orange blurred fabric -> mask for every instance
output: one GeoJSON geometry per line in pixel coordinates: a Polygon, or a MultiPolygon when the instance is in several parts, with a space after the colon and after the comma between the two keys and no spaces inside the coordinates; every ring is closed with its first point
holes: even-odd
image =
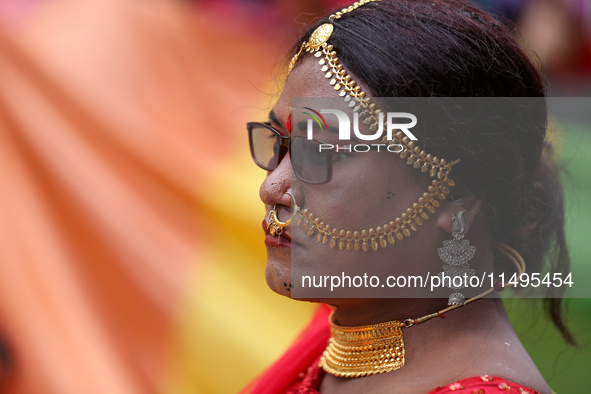
{"type": "MultiPolygon", "coordinates": [[[[254,217],[263,217],[262,206],[255,206],[256,195],[247,198],[247,207],[240,207],[241,201],[228,201],[223,178],[238,151],[247,158],[243,117],[234,110],[265,99],[254,87],[268,87],[280,44],[269,47],[269,36],[263,44],[243,31],[202,21],[186,3],[169,1],[88,0],[84,1],[48,1],[31,20],[17,28],[0,32],[0,331],[14,359],[9,393],[116,394],[164,392],[168,358],[177,328],[179,308],[195,284],[194,275],[206,262],[207,251],[219,235],[210,233],[208,224],[216,221],[215,206],[225,197],[226,209],[239,218],[240,209],[259,209],[254,217]]],[[[248,218],[237,222],[247,234],[262,234],[259,223],[248,218]]],[[[262,257],[262,237],[260,243],[249,254],[262,257]]]]}

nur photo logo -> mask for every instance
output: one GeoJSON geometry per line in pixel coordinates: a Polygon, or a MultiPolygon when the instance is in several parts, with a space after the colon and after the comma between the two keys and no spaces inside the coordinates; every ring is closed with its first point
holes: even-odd
{"type": "MultiPolygon", "coordinates": [[[[417,117],[411,113],[405,112],[390,112],[386,113],[386,127],[384,127],[384,113],[380,112],[378,117],[377,128],[374,134],[365,134],[360,131],[359,123],[360,119],[359,111],[354,112],[352,125],[348,114],[343,111],[335,109],[323,109],[317,111],[309,107],[303,107],[307,112],[302,112],[312,118],[307,120],[307,140],[314,140],[314,121],[319,126],[321,131],[328,131],[328,126],[323,114],[331,114],[337,116],[338,126],[338,137],[340,141],[351,141],[352,137],[351,130],[352,128],[354,137],[362,141],[374,141],[382,139],[385,131],[387,141],[393,140],[393,132],[400,130],[412,141],[417,141],[417,139],[410,129],[417,125],[417,117]]],[[[319,151],[327,150],[364,152],[372,150],[376,150],[380,151],[380,147],[394,153],[399,153],[405,148],[399,144],[362,144],[336,145],[324,143],[319,145],[319,151]]]]}

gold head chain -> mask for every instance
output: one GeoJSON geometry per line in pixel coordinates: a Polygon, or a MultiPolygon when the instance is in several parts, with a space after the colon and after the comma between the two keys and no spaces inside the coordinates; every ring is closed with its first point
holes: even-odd
{"type": "MultiPolygon", "coordinates": [[[[403,146],[403,150],[395,149],[401,159],[406,159],[406,163],[429,174],[434,179],[428,189],[416,203],[399,217],[374,229],[355,231],[334,228],[324,222],[307,209],[302,210],[296,223],[310,236],[316,233],[318,242],[329,244],[332,249],[338,245],[340,250],[368,251],[371,247],[375,252],[380,246],[384,248],[411,235],[411,230],[416,231],[436,208],[440,206],[438,199],[444,200],[449,192],[449,188],[455,185],[454,181],[448,178],[449,173],[458,160],[450,162],[427,153],[418,146],[400,131],[393,135],[392,141],[384,137],[383,142],[389,145],[398,144],[403,146]]],[[[331,85],[355,112],[359,112],[360,116],[371,131],[377,130],[380,111],[361,88],[351,77],[340,62],[332,45],[327,43],[334,29],[333,23],[324,23],[313,32],[308,40],[302,43],[299,50],[293,57],[288,67],[288,74],[292,71],[304,51],[319,59],[320,70],[331,85]]],[[[363,5],[376,0],[361,0],[329,16],[328,20],[333,21],[363,5]]],[[[294,212],[300,209],[296,206],[291,206],[294,212]]]]}

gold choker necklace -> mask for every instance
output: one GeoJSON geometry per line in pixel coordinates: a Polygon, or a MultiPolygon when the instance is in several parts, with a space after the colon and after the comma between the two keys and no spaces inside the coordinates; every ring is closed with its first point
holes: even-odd
{"type": "Polygon", "coordinates": [[[330,322],[331,326],[331,337],[327,347],[320,361],[320,367],[328,373],[340,377],[359,377],[392,371],[401,368],[404,364],[405,352],[401,328],[406,325],[398,321],[393,321],[372,325],[353,327],[345,327],[336,325],[331,314],[330,322]]]}

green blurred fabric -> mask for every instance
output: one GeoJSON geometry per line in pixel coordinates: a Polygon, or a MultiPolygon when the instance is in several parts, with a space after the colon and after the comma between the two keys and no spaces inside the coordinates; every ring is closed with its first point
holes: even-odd
{"type": "MultiPolygon", "coordinates": [[[[540,300],[531,299],[514,299],[504,300],[512,322],[524,345],[549,385],[557,394],[570,393],[589,393],[589,385],[588,380],[591,369],[591,298],[572,298],[567,300],[567,306],[565,315],[568,327],[572,332],[578,345],[574,347],[565,343],[557,329],[545,318],[540,300]]],[[[591,212],[591,123],[558,120],[558,134],[554,142],[559,161],[566,171],[562,179],[566,198],[565,214],[566,218],[566,236],[571,258],[573,282],[582,284],[588,288],[591,283],[591,243],[588,239],[590,232],[591,212]]]]}

